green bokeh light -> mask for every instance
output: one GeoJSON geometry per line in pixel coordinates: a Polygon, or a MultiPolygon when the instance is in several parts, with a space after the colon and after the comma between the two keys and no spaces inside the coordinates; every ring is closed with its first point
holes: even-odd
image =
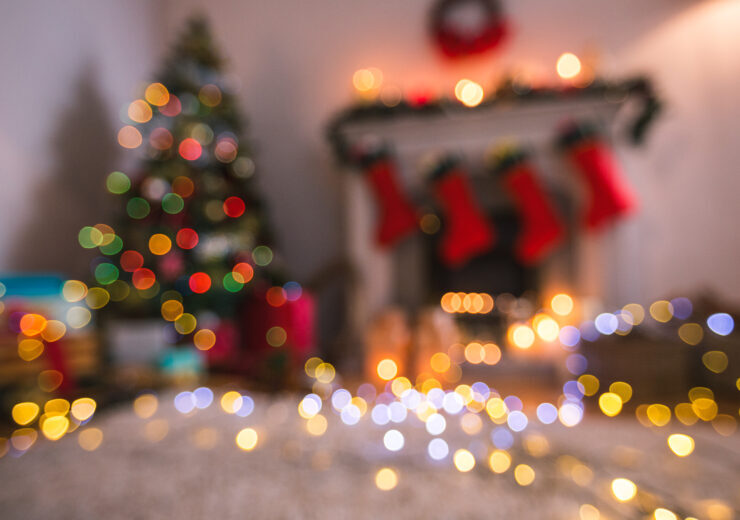
{"type": "Polygon", "coordinates": [[[110,284],[114,282],[118,279],[119,273],[118,269],[115,265],[105,262],[98,265],[95,269],[95,277],[98,282],[104,285],[110,284]]]}
{"type": "Polygon", "coordinates": [[[138,219],[142,219],[149,215],[150,210],[150,206],[148,202],[144,199],[139,197],[134,197],[128,201],[127,206],[127,212],[131,218],[138,219]]]}
{"type": "Polygon", "coordinates": [[[176,214],[180,212],[184,207],[184,202],[181,196],[177,194],[173,193],[167,193],[162,199],[162,207],[165,212],[171,214],[176,214]]]}
{"type": "Polygon", "coordinates": [[[121,251],[123,247],[123,242],[121,238],[116,235],[111,242],[105,245],[100,246],[100,250],[103,254],[108,255],[114,255],[121,251]]]}
{"type": "Polygon", "coordinates": [[[243,284],[234,279],[232,272],[228,272],[223,278],[223,286],[227,291],[232,292],[237,292],[243,288],[243,284]]]}
{"type": "Polygon", "coordinates": [[[262,245],[257,247],[253,250],[252,255],[255,263],[260,266],[268,266],[273,259],[273,253],[271,249],[266,246],[262,245]]]}
{"type": "Polygon", "coordinates": [[[80,244],[83,248],[90,249],[94,248],[101,244],[103,240],[103,235],[101,231],[90,226],[84,226],[80,231],[78,235],[78,240],[80,244]]]}
{"type": "Polygon", "coordinates": [[[127,175],[119,171],[115,171],[108,175],[106,182],[107,189],[114,194],[121,194],[125,193],[129,190],[131,186],[131,182],[127,175]]]}

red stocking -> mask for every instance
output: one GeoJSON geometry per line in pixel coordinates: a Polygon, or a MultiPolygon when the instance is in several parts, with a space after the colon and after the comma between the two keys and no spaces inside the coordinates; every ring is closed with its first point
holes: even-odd
{"type": "Polygon", "coordinates": [[[521,229],[516,244],[516,255],[523,264],[532,264],[541,260],[549,253],[562,241],[564,234],[564,228],[559,218],[539,181],[531,164],[521,152],[512,152],[499,159],[497,169],[502,175],[502,181],[517,207],[521,223],[521,229]]]}
{"type": "Polygon", "coordinates": [[[434,192],[440,203],[444,214],[445,230],[441,242],[441,257],[443,262],[451,267],[461,266],[474,257],[492,248],[495,240],[495,235],[492,226],[479,208],[468,182],[462,170],[455,163],[446,166],[439,173],[433,183],[434,192]]]}
{"type": "Polygon", "coordinates": [[[589,200],[584,219],[584,226],[591,230],[601,229],[617,218],[623,216],[631,211],[636,207],[637,201],[614,159],[607,144],[600,139],[594,132],[586,128],[574,127],[564,133],[561,138],[561,142],[571,162],[580,173],[585,181],[588,192],[589,200]]]}
{"type": "Polygon", "coordinates": [[[376,228],[376,242],[383,247],[391,246],[418,228],[418,220],[416,210],[401,190],[398,182],[396,169],[388,157],[377,157],[369,162],[365,168],[366,177],[375,195],[379,216],[379,222],[376,228]]]}

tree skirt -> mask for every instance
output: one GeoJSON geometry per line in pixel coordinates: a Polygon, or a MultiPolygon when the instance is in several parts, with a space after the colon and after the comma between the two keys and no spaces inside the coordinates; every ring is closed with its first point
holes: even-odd
{"type": "Polygon", "coordinates": [[[664,428],[645,428],[631,416],[610,419],[590,414],[575,428],[531,422],[523,432],[515,434],[511,468],[497,475],[488,466],[492,422],[485,423],[479,434],[470,436],[461,430],[459,416],[449,416],[443,437],[449,444],[451,453],[441,461],[432,461],[426,453],[431,436],[414,416],[399,425],[377,426],[365,415],[356,426],[346,426],[332,411],[322,410],[330,422],[325,435],[310,436],[297,412],[298,398],[257,396],[255,411],[246,418],[224,413],[216,400],[207,408],[184,415],[174,409],[171,395],[161,397],[158,411],[150,419],[140,419],[129,406],[102,411],[87,425],[55,442],[40,440],[22,456],[6,455],[0,462],[0,516],[5,519],[63,518],[75,519],[198,519],[209,518],[330,519],[334,518],[577,519],[609,519],[652,517],[655,508],[666,508],[680,515],[713,520],[735,519],[740,504],[740,445],[737,434],[723,438],[704,423],[687,429],[674,421],[664,428]],[[696,450],[684,459],[670,452],[665,437],[676,432],[689,433],[696,441],[696,450]],[[640,490],[635,498],[622,504],[610,493],[613,478],[630,478],[640,490]],[[93,451],[84,451],[78,443],[78,434],[87,427],[103,430],[103,443],[93,451]],[[469,449],[476,457],[476,467],[466,474],[456,470],[451,455],[459,448],[469,449]],[[238,431],[251,426],[260,434],[254,451],[241,451],[234,442],[238,431]],[[392,467],[398,474],[398,485],[390,491],[379,490],[374,477],[381,467],[392,467]],[[395,453],[383,447],[383,434],[393,427],[404,433],[405,445],[395,453]],[[526,487],[516,483],[514,467],[525,463],[535,470],[535,481],[526,487]]]}

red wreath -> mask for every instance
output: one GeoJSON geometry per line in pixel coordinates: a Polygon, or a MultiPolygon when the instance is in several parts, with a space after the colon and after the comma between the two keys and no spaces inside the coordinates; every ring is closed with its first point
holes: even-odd
{"type": "Polygon", "coordinates": [[[451,58],[457,58],[485,53],[497,47],[504,39],[509,31],[508,23],[504,17],[499,3],[495,0],[440,0],[434,6],[431,16],[431,28],[434,39],[442,53],[451,58]],[[451,21],[451,14],[461,6],[467,4],[478,4],[485,14],[485,21],[480,30],[473,33],[460,31],[451,21]]]}

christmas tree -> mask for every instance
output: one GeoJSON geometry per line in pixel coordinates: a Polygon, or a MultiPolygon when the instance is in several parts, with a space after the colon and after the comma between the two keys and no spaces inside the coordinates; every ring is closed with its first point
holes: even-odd
{"type": "Polygon", "coordinates": [[[106,179],[107,189],[117,197],[121,205],[120,218],[115,228],[102,224],[83,228],[79,237],[82,247],[99,248],[103,255],[93,262],[93,273],[99,287],[91,290],[87,299],[92,308],[103,307],[109,300],[116,302],[115,311],[142,316],[160,315],[171,323],[181,343],[192,341],[204,351],[215,345],[219,323],[228,322],[238,313],[246,295],[257,285],[269,286],[282,282],[273,264],[273,253],[263,206],[256,192],[253,177],[255,167],[241,134],[243,127],[234,99],[221,72],[222,60],[214,50],[212,38],[204,19],[191,19],[167,60],[159,80],[146,86],[141,97],[128,106],[125,115],[129,122],[118,133],[119,145],[141,154],[140,170],[135,176],[113,171],[106,179]]]}

